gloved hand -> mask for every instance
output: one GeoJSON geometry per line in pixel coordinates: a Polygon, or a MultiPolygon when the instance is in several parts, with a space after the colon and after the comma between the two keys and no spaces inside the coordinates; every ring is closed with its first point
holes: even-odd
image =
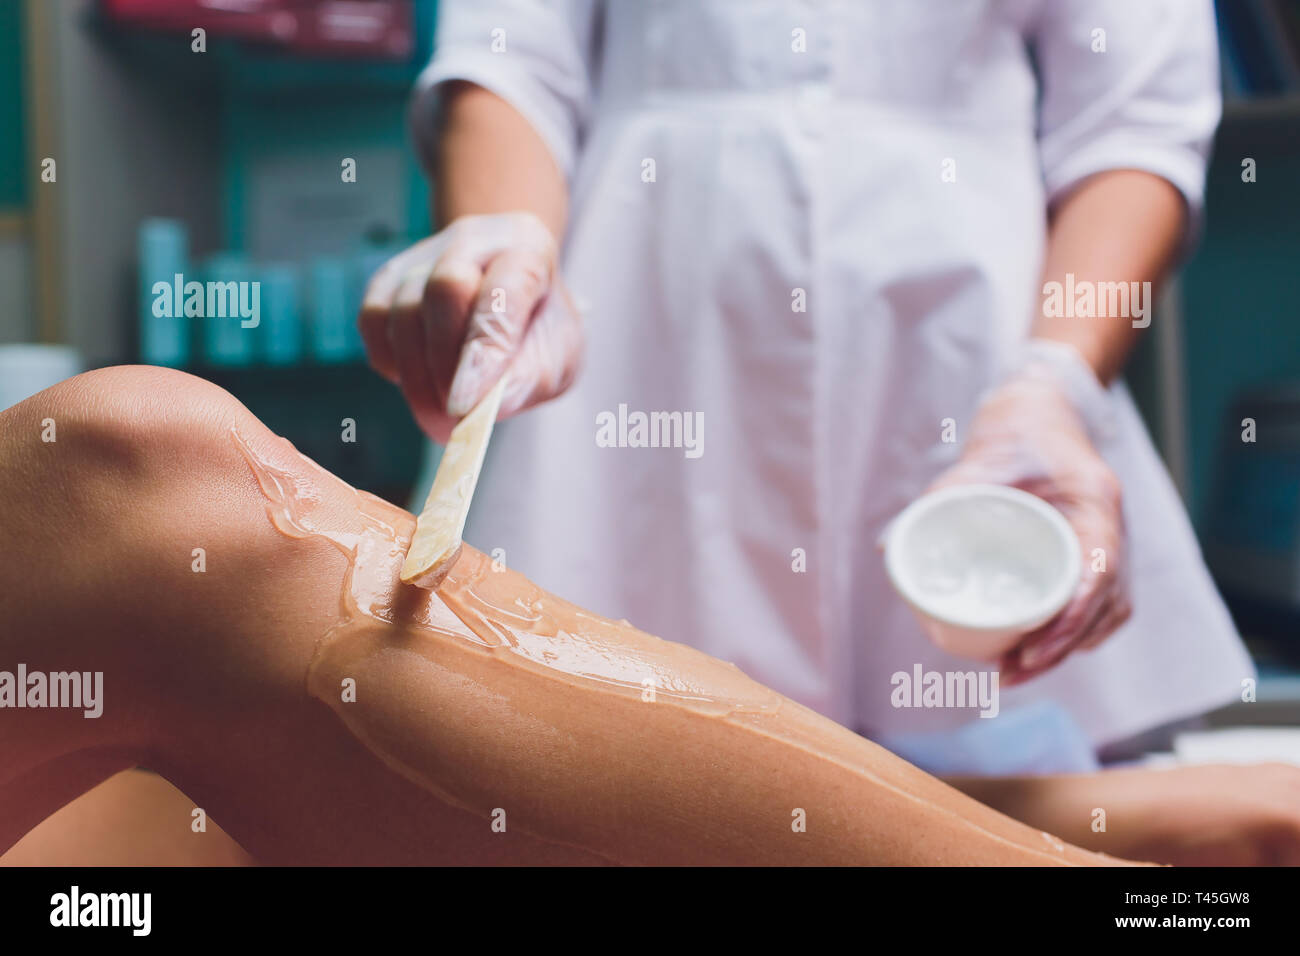
{"type": "Polygon", "coordinates": [[[1131,609],[1124,553],[1125,537],[1119,480],[1095,449],[1088,432],[1112,428],[1105,393],[1087,364],[1072,346],[1045,340],[1031,341],[1021,366],[986,396],[976,413],[958,462],[933,482],[929,490],[965,483],[994,483],[1015,487],[1039,496],[1057,508],[1075,530],[1081,546],[1082,572],[1078,587],[1066,607],[1050,621],[1026,635],[1000,662],[1003,685],[1021,683],[1051,668],[1076,649],[1096,647],[1130,617],[1131,609]],[[1094,570],[1099,564],[1097,548],[1104,554],[1104,571],[1094,570]]]}
{"type": "Polygon", "coordinates": [[[463,217],[392,258],[370,279],[358,322],[372,368],[400,388],[418,424],[428,435],[445,444],[452,428],[505,373],[510,375],[498,417],[504,418],[562,393],[574,380],[584,347],[581,321],[557,269],[557,245],[549,230],[538,218],[525,212],[463,217]]]}

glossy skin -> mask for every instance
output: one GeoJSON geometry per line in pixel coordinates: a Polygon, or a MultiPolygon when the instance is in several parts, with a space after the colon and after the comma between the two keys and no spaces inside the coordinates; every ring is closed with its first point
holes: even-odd
{"type": "MultiPolygon", "coordinates": [[[[0,849],[10,845],[63,804],[126,767],[148,765],[186,794],[256,859],[269,863],[600,863],[613,862],[1114,863],[1046,837],[1038,827],[1088,839],[1079,814],[1102,795],[1116,825],[1092,847],[1162,858],[1214,826],[1222,844],[1268,860],[1295,843],[1294,776],[1242,768],[1232,780],[1250,792],[1163,814],[1178,775],[1138,775],[1107,791],[1098,777],[1070,778],[1046,790],[1011,780],[980,795],[1031,822],[1024,827],[700,652],[586,614],[468,548],[438,594],[400,588],[395,576],[413,517],[326,474],[269,432],[226,392],[197,378],[160,369],[114,368],[81,375],[0,414],[0,490],[8,506],[0,535],[0,669],[104,671],[104,715],[94,721],[68,710],[5,710],[0,718],[0,849]],[[276,469],[305,506],[285,512],[274,495],[276,469]],[[355,680],[356,702],[343,700],[343,679],[355,680]],[[497,809],[506,811],[505,833],[491,827],[497,809]],[[806,816],[806,832],[791,828],[797,809],[806,816]],[[204,548],[205,571],[195,571],[195,548],[204,548]],[[58,440],[42,442],[51,418],[58,440]]],[[[138,819],[143,833],[161,822],[138,819]]]]}
{"type": "MultiPolygon", "coordinates": [[[[259,861],[294,863],[627,862],[1102,863],[988,809],[838,726],[786,700],[771,712],[723,714],[668,699],[649,705],[636,692],[486,649],[436,595],[390,589],[397,615],[391,623],[372,617],[338,630],[352,555],[324,535],[288,535],[269,519],[267,496],[231,431],[280,467],[316,483],[312,510],[318,525],[360,535],[368,523],[355,490],[312,466],[216,386],[173,371],[121,367],[86,374],[36,396],[0,416],[6,449],[0,469],[11,517],[2,530],[4,659],[34,669],[104,670],[104,715],[96,721],[65,710],[11,710],[0,725],[0,846],[6,847],[67,800],[123,767],[144,762],[187,794],[259,861]],[[347,725],[310,693],[354,676],[358,697],[347,725]],[[489,814],[506,810],[507,832],[494,832],[489,814]],[[45,418],[56,424],[57,441],[40,441],[45,418]],[[807,832],[792,829],[795,809],[806,811],[807,832]],[[193,571],[194,548],[205,550],[206,571],[193,571]]],[[[603,654],[617,667],[640,654],[657,655],[656,671],[667,684],[773,703],[776,696],[706,655],[605,621],[603,654]]],[[[411,534],[411,515],[366,497],[399,538],[411,534]]],[[[556,600],[554,612],[571,625],[579,611],[556,600]]],[[[506,589],[532,587],[511,574],[506,589]]],[[[363,575],[390,573],[382,560],[363,575]]]]}

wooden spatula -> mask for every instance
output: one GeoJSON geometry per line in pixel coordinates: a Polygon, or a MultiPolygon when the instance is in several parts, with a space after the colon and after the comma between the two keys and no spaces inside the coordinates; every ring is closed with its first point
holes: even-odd
{"type": "Polygon", "coordinates": [[[464,526],[506,385],[507,375],[503,377],[453,429],[439,465],[427,500],[417,520],[417,526],[400,575],[402,582],[431,590],[440,583],[460,552],[464,526]]]}

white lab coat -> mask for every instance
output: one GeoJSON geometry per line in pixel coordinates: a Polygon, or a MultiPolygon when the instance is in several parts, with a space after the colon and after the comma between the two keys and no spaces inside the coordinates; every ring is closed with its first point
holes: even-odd
{"type": "MultiPolygon", "coordinates": [[[[587,316],[586,368],[566,396],[499,426],[465,537],[564,597],[737,664],[753,677],[853,728],[875,734],[945,730],[975,719],[973,710],[895,708],[892,674],[978,668],[932,647],[886,580],[876,542],[883,525],[957,457],[958,447],[939,440],[942,419],[968,425],[979,396],[1011,362],[1035,310],[1048,202],[1100,169],[1138,167],[1166,177],[1199,209],[1207,147],[1219,113],[1213,14],[1209,0],[825,0],[608,0],[442,0],[436,51],[412,107],[415,134],[427,148],[434,85],[464,78],[502,95],[536,126],[570,183],[572,200],[563,272],[587,316]],[[703,413],[702,455],[677,447],[598,447],[598,418],[626,410],[703,413]]],[[[1002,693],[1002,710],[1047,698],[1063,705],[1098,746],[1232,700],[1253,668],[1205,570],[1186,516],[1125,391],[1118,386],[1096,396],[1113,426],[1098,447],[1123,481],[1135,604],[1132,621],[1095,652],[1074,655],[1048,675],[1002,693]]]]}

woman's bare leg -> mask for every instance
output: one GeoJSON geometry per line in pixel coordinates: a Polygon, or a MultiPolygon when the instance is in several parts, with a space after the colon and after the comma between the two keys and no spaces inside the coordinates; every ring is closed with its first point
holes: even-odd
{"type": "Polygon", "coordinates": [[[0,835],[1,847],[68,798],[69,789],[125,763],[145,761],[190,795],[255,857],[266,862],[1087,863],[1104,861],[990,810],[862,739],[699,652],[587,615],[467,548],[438,594],[411,591],[395,583],[402,550],[414,523],[409,513],[354,490],[302,458],[221,389],[181,373],[122,367],[79,376],[1,415],[0,487],[16,515],[0,532],[0,620],[13,622],[1,638],[5,665],[22,660],[32,669],[104,670],[104,716],[94,721],[51,710],[22,712],[24,733],[0,723],[0,817],[19,821],[0,835]],[[53,755],[71,764],[47,786],[6,786],[50,767],[53,755]],[[57,443],[40,441],[45,420],[57,423],[57,443]]]}
{"type": "Polygon", "coordinates": [[[0,866],[252,866],[253,859],[213,821],[206,821],[202,830],[195,830],[192,801],[162,778],[141,768],[119,772],[55,812],[0,856],[0,866]]]}

